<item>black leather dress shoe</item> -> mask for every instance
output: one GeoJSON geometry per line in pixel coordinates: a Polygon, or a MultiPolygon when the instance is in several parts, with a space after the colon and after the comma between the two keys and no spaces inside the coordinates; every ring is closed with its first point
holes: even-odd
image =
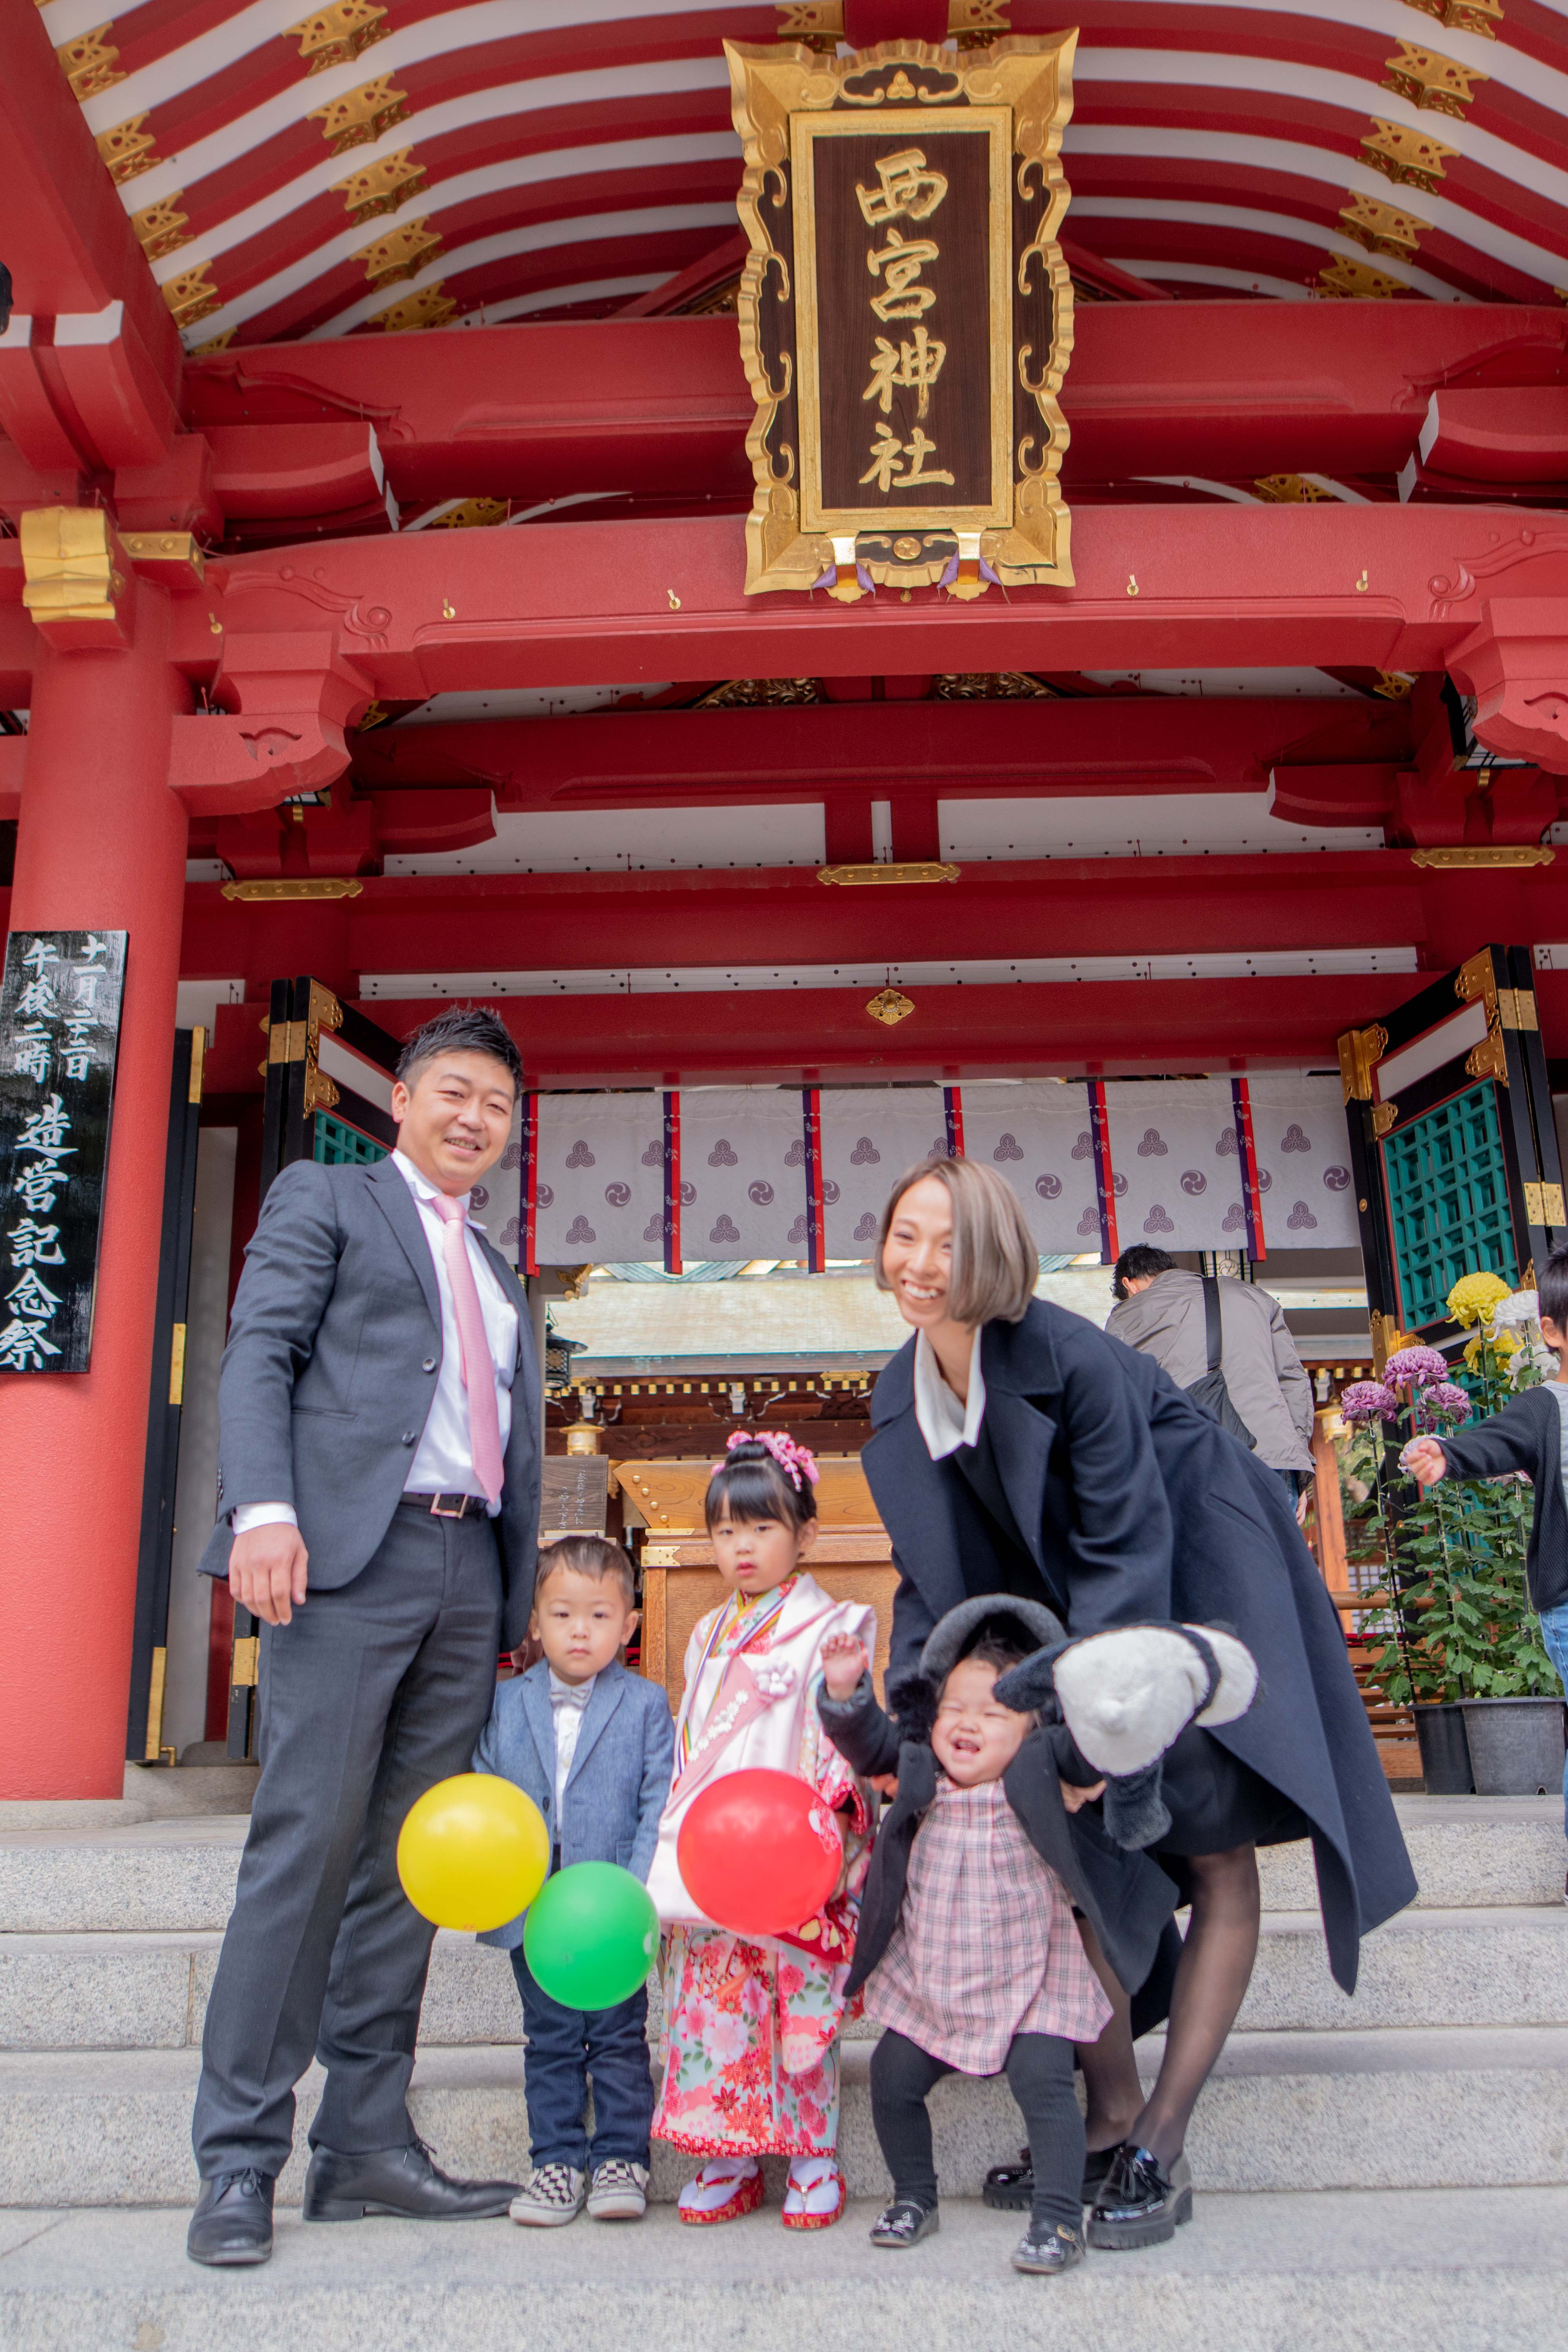
{"type": "MultiPolygon", "coordinates": [[[[1031,2210],[1033,2203],[1035,2175],[1026,2147],[1016,2164],[996,2166],[988,2170],[983,2187],[983,2202],[992,2210],[1031,2210]]],[[[1105,2149],[1086,2152],[1081,2190],[1081,2202],[1091,2206],[1096,2203],[1118,2156],[1120,2148],[1114,2145],[1105,2149]]]]}
{"type": "Polygon", "coordinates": [[[1184,2156],[1177,2157],[1167,2173],[1149,2150],[1126,2142],[1116,2153],[1116,2162],[1089,2215],[1088,2243],[1100,2249],[1133,2250],[1170,2241],[1177,2227],[1192,2219],[1192,2187],[1190,2167],[1184,2156]]]}
{"type": "Polygon", "coordinates": [[[416,2141],[403,2147],[344,2155],[321,2145],[313,2151],[304,2190],[303,2217],[307,2221],[342,2221],[375,2215],[440,2221],[505,2217],[521,2184],[503,2180],[459,2180],[444,2174],[434,2163],[423,2143],[416,2141]]]}
{"type": "Polygon", "coordinates": [[[273,2246],[273,2178],[252,2168],[204,2179],[187,2234],[187,2255],[192,2261],[210,2266],[237,2266],[261,2263],[270,2257],[273,2246]]]}

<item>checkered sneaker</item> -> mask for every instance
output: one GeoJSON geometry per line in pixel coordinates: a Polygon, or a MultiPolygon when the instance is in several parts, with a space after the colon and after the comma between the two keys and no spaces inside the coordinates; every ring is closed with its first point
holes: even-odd
{"type": "Polygon", "coordinates": [[[562,2226],[574,2220],[583,2209],[586,2191],[585,2173],[563,2163],[551,2163],[532,2168],[528,2183],[511,2201],[509,2213],[515,2223],[542,2227],[562,2226]]]}
{"type": "Polygon", "coordinates": [[[1085,1953],[1064,1887],[1027,1839],[999,1780],[963,1790],[942,1776],[935,1800],[914,1838],[900,1924],[867,1986],[865,2013],[962,2073],[983,2076],[1002,2072],[1013,2036],[1022,2032],[1049,2034],[1085,2043],[1097,2040],[1112,2010],[1085,1953]]]}
{"type": "Polygon", "coordinates": [[[595,2167],[587,2196],[587,2211],[596,2221],[642,2219],[647,2208],[649,2171],[646,2166],[630,2160],[609,2159],[595,2167]]]}

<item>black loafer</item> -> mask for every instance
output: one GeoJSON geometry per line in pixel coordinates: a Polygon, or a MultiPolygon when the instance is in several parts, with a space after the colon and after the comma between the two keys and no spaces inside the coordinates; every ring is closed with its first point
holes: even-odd
{"type": "Polygon", "coordinates": [[[1190,2167],[1184,2154],[1176,2158],[1167,2173],[1150,2151],[1128,2142],[1116,2152],[1116,2162],[1092,2210],[1088,2227],[1088,2243],[1100,2249],[1131,2250],[1168,2242],[1192,2216],[1192,2187],[1190,2167]]]}
{"type": "Polygon", "coordinates": [[[1032,2219],[1011,2257],[1012,2266],[1023,2273],[1055,2275],[1083,2263],[1086,2255],[1082,2230],[1032,2219]]]}
{"type": "Polygon", "coordinates": [[[252,2168],[204,2179],[187,2234],[187,2257],[207,2266],[237,2266],[258,2264],[269,2259],[273,2249],[274,2178],[252,2168]]]}
{"type": "MultiPolygon", "coordinates": [[[[1034,2173],[1027,2149],[1024,2149],[1016,2164],[994,2167],[986,2174],[983,2189],[983,2203],[995,2210],[1029,2210],[1033,2206],[1034,2173]]],[[[1095,2205],[1119,2154],[1119,2147],[1114,2145],[1105,2149],[1086,2153],[1080,2196],[1083,2205],[1095,2205]]]]}
{"type": "Polygon", "coordinates": [[[505,2217],[521,2184],[503,2180],[459,2180],[446,2175],[435,2165],[423,2143],[416,2141],[399,2147],[345,2155],[322,2146],[314,2150],[307,2176],[303,2201],[303,2219],[309,2221],[343,2221],[374,2215],[439,2221],[505,2217]]]}

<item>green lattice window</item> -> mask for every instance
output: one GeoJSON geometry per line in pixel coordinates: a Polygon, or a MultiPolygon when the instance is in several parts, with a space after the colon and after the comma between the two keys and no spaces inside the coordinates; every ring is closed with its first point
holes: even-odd
{"type": "Polygon", "coordinates": [[[1402,1323],[1410,1329],[1445,1319],[1447,1294],[1462,1274],[1486,1269],[1516,1286],[1520,1276],[1494,1086],[1487,1081],[1403,1125],[1384,1142],[1383,1154],[1390,1202],[1393,1245],[1399,1286],[1402,1323]]]}
{"type": "Polygon", "coordinates": [[[315,1115],[312,1156],[315,1161],[329,1165],[372,1164],[388,1155],[386,1147],[324,1112],[317,1111],[315,1115]]]}

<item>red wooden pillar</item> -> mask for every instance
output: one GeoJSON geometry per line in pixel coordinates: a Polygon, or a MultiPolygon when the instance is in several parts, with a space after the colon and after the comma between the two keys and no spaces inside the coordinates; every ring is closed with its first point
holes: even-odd
{"type": "Polygon", "coordinates": [[[16,929],[106,928],[130,934],[90,1370],[83,1375],[0,1375],[0,1524],[6,1531],[0,1586],[0,1798],[119,1797],[123,1784],[125,1727],[187,838],[187,813],[168,784],[172,713],[185,705],[184,686],[167,663],[169,613],[163,591],[137,583],[132,639],[126,650],[58,650],[38,638],[11,911],[16,929]]]}

